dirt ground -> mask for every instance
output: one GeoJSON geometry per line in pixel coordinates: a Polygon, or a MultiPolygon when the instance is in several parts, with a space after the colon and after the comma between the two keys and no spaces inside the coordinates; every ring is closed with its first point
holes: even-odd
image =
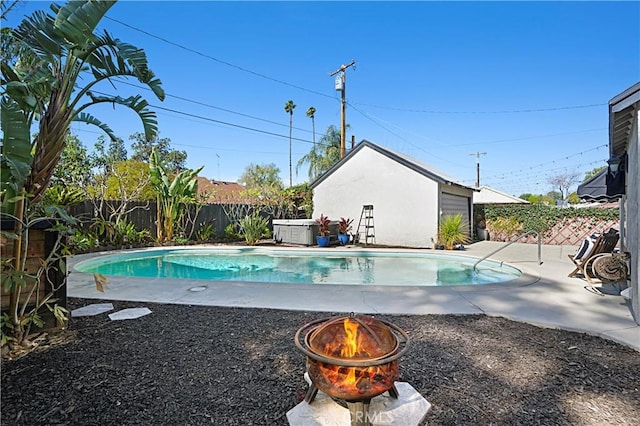
{"type": "MultiPolygon", "coordinates": [[[[138,303],[113,301],[116,310],[131,307],[148,307],[153,313],[135,320],[110,321],[107,313],[92,317],[72,318],[67,332],[43,341],[40,348],[15,360],[2,360],[1,385],[1,420],[3,425],[287,425],[286,413],[303,399],[307,386],[303,378],[305,359],[294,344],[294,334],[306,322],[335,315],[330,313],[138,303]]],[[[405,330],[411,338],[410,348],[400,361],[400,380],[408,382],[433,405],[423,424],[436,425],[542,424],[547,425],[637,425],[640,418],[640,352],[604,339],[578,333],[549,329],[482,315],[427,315],[415,316],[379,315],[405,330]]],[[[96,301],[69,299],[70,308],[78,308],[96,301]]]]}

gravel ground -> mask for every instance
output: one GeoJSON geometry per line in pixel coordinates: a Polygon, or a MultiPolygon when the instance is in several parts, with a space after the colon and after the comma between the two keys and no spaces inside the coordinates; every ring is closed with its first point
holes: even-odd
{"type": "MultiPolygon", "coordinates": [[[[3,360],[1,376],[1,420],[4,425],[287,425],[286,413],[304,398],[307,386],[303,378],[305,359],[292,342],[296,331],[305,323],[335,314],[329,313],[137,303],[113,301],[116,310],[131,307],[149,307],[153,313],[135,320],[110,321],[106,313],[95,317],[72,318],[68,331],[43,340],[41,347],[17,359],[3,360]]],[[[522,323],[481,315],[434,315],[412,316],[380,315],[384,319],[401,327],[411,336],[411,348],[400,361],[400,380],[408,382],[433,405],[424,422],[430,425],[470,424],[637,425],[640,418],[640,352],[607,340],[578,333],[541,328],[522,323]]],[[[96,301],[69,299],[71,309],[96,301]]]]}

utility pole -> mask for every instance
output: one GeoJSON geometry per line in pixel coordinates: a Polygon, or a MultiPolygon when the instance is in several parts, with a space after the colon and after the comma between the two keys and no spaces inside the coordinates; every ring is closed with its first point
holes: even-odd
{"type": "Polygon", "coordinates": [[[352,60],[349,64],[345,65],[341,65],[339,69],[329,74],[333,76],[339,74],[335,81],[335,85],[336,91],[341,91],[341,143],[340,158],[344,157],[346,152],[345,143],[346,119],[345,115],[346,99],[345,93],[346,91],[346,69],[353,66],[355,70],[355,60],[352,60]]]}
{"type": "Polygon", "coordinates": [[[480,186],[480,164],[479,159],[481,155],[485,155],[488,153],[484,152],[476,152],[469,155],[476,156],[477,158],[477,165],[476,169],[477,169],[476,188],[479,188],[480,186]]]}

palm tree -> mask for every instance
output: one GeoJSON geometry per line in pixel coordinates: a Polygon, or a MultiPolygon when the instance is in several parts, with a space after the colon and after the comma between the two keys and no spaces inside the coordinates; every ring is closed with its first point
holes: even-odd
{"type": "Polygon", "coordinates": [[[314,121],[316,109],[312,106],[308,108],[308,110],[306,112],[306,116],[310,118],[311,118],[312,122],[313,140],[313,144],[315,148],[315,119],[314,121]]]}
{"type": "Polygon", "coordinates": [[[289,159],[290,183],[289,187],[292,187],[292,123],[293,111],[296,106],[292,100],[288,100],[284,108],[286,112],[290,114],[290,127],[289,142],[290,140],[289,149],[289,159]]]}
{"type": "MultiPolygon", "coordinates": [[[[20,271],[23,263],[23,247],[28,233],[22,231],[25,215],[31,206],[42,197],[50,182],[55,168],[64,149],[71,122],[77,121],[98,126],[112,138],[117,139],[110,127],[85,111],[88,107],[103,103],[122,105],[131,109],[141,118],[146,137],[153,138],[157,133],[157,122],[155,114],[147,108],[149,103],[140,96],[124,98],[111,95],[99,95],[91,90],[98,84],[116,77],[134,77],[149,87],[158,99],[163,100],[165,95],[160,82],[148,67],[145,51],[114,38],[106,32],[94,35],[97,25],[115,2],[111,1],[70,1],[63,6],[52,5],[53,16],[45,11],[36,11],[9,34],[10,42],[19,47],[19,54],[2,63],[2,122],[3,140],[12,142],[2,144],[2,161],[0,165],[0,193],[2,197],[2,212],[16,221],[13,261],[15,271],[20,271]],[[39,123],[38,134],[32,143],[30,131],[34,119],[39,123]]],[[[19,286],[12,286],[9,315],[19,339],[24,328],[18,315],[17,301],[20,291],[19,286]]],[[[41,306],[47,301],[39,300],[41,306]]]]}
{"type": "MultiPolygon", "coordinates": [[[[330,125],[327,129],[326,133],[322,136],[318,144],[314,145],[310,152],[302,157],[297,164],[296,171],[305,163],[309,164],[308,174],[310,181],[312,181],[326,171],[334,164],[340,160],[341,132],[336,126],[330,125]]],[[[346,129],[350,128],[347,124],[346,129]]]]}
{"type": "MultiPolygon", "coordinates": [[[[148,67],[146,55],[143,50],[114,38],[105,31],[101,36],[93,33],[100,20],[113,5],[114,1],[70,1],[64,6],[53,6],[56,17],[39,10],[28,17],[13,31],[12,38],[27,50],[28,60],[17,59],[13,65],[3,63],[3,73],[5,77],[3,102],[9,109],[14,120],[21,120],[3,128],[5,137],[12,137],[14,131],[25,125],[30,126],[35,117],[39,118],[39,130],[35,142],[31,166],[22,189],[32,197],[32,202],[37,201],[45,191],[64,147],[71,122],[78,121],[98,126],[112,138],[117,139],[110,127],[85,111],[88,107],[103,103],[122,105],[131,109],[141,118],[146,137],[153,138],[157,133],[157,122],[155,114],[147,108],[149,103],[140,96],[124,98],[111,95],[98,95],[91,90],[99,83],[117,77],[135,77],[150,88],[159,99],[163,100],[165,95],[160,82],[148,67]]],[[[10,158],[16,145],[9,146],[3,145],[3,154],[10,158]]],[[[19,140],[20,148],[27,144],[32,148],[30,140],[19,140]]],[[[6,170],[3,162],[3,178],[6,170]]]]}

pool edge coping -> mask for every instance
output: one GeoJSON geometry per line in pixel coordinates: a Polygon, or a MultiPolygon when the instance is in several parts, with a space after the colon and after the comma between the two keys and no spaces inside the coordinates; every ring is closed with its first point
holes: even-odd
{"type": "MultiPolygon", "coordinates": [[[[213,249],[243,251],[274,251],[292,252],[301,251],[319,253],[326,253],[336,248],[335,254],[352,252],[399,253],[408,253],[429,254],[437,256],[463,257],[480,260],[482,258],[468,254],[461,250],[452,250],[446,251],[415,248],[374,248],[351,245],[325,248],[313,246],[306,247],[284,246],[269,247],[253,246],[213,245],[178,246],[160,246],[104,251],[74,255],[66,261],[69,272],[91,276],[93,273],[80,271],[75,268],[78,264],[86,262],[99,257],[112,255],[141,253],[151,251],[194,250],[213,249]],[[75,261],[70,260],[75,258],[80,258],[75,261]]],[[[521,272],[519,278],[493,283],[466,285],[438,286],[434,285],[379,285],[312,283],[308,285],[319,286],[329,286],[333,288],[382,290],[387,288],[402,289],[426,288],[431,289],[448,289],[461,292],[474,291],[487,291],[532,285],[540,281],[541,277],[539,273],[525,266],[516,266],[507,262],[488,258],[484,259],[496,263],[502,263],[521,272]]],[[[210,280],[202,279],[188,279],[195,281],[207,282],[211,281],[228,285],[245,283],[254,285],[299,286],[307,286],[307,284],[275,282],[241,281],[210,280]]],[[[161,279],[170,280],[186,280],[177,278],[136,277],[132,276],[110,276],[109,279],[120,278],[142,279],[155,280],[161,279]]]]}

